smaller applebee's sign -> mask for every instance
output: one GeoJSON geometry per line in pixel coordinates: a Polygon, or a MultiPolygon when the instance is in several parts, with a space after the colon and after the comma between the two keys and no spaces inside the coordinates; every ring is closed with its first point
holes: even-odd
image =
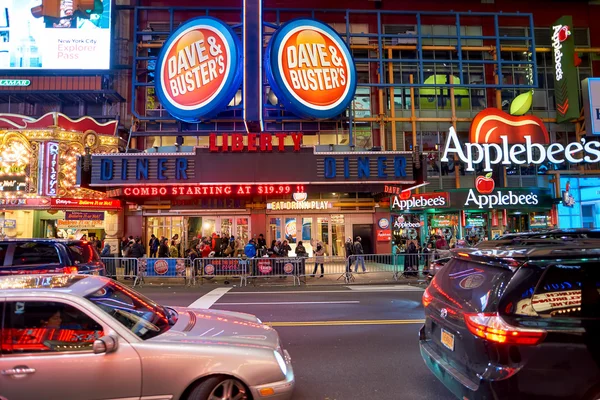
{"type": "Polygon", "coordinates": [[[296,19],[285,24],[273,34],[266,52],[267,77],[273,91],[288,110],[302,117],[321,119],[331,118],[339,115],[346,109],[354,97],[357,82],[355,66],[348,47],[338,33],[325,23],[310,19],[296,19]]]}
{"type": "Polygon", "coordinates": [[[476,116],[470,128],[469,141],[465,143],[458,135],[454,128],[450,127],[441,162],[447,162],[456,155],[460,160],[466,164],[466,171],[475,171],[476,164],[482,164],[484,172],[491,172],[494,165],[501,164],[505,166],[516,165],[539,165],[548,161],[554,164],[560,164],[568,162],[575,164],[600,162],[600,142],[582,138],[578,141],[569,143],[565,145],[561,143],[551,143],[548,132],[544,124],[539,118],[530,115],[515,117],[496,109],[486,109],[476,116]]]}
{"type": "Polygon", "coordinates": [[[453,193],[452,202],[457,206],[466,208],[489,209],[499,208],[508,209],[517,209],[531,207],[550,207],[552,203],[550,196],[549,191],[541,189],[534,189],[530,190],[523,188],[505,188],[495,189],[495,183],[490,174],[484,176],[477,176],[475,184],[475,189],[469,189],[465,197],[464,192],[453,193]]]}
{"type": "Polygon", "coordinates": [[[393,211],[403,211],[413,209],[440,208],[449,207],[449,193],[445,192],[440,192],[417,194],[413,194],[409,191],[405,191],[399,196],[393,196],[392,200],[391,209],[393,211]],[[408,197],[404,194],[408,194],[408,197]]]}
{"type": "Polygon", "coordinates": [[[195,122],[204,117],[213,115],[224,109],[234,96],[240,86],[242,77],[241,69],[242,63],[239,39],[228,25],[217,19],[206,16],[192,19],[180,26],[166,41],[158,58],[155,84],[157,96],[165,109],[176,118],[186,121],[195,122]]]}

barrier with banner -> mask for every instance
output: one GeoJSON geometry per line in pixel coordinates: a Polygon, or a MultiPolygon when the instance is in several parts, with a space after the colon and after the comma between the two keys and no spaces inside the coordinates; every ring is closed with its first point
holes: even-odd
{"type": "Polygon", "coordinates": [[[183,278],[185,283],[191,283],[193,279],[193,272],[188,270],[190,266],[190,260],[186,258],[140,258],[138,261],[138,282],[135,283],[143,284],[145,277],[160,278],[183,278]]]}
{"type": "Polygon", "coordinates": [[[305,266],[305,258],[279,258],[275,257],[271,258],[263,257],[265,258],[257,258],[249,260],[252,268],[248,271],[249,275],[247,278],[252,279],[261,278],[278,277],[282,278],[289,277],[293,277],[293,285],[300,284],[298,276],[304,274],[305,266]]]}
{"type": "Polygon", "coordinates": [[[238,258],[198,258],[194,260],[194,285],[197,278],[203,279],[211,279],[217,276],[219,277],[232,278],[240,278],[240,286],[245,285],[248,268],[249,260],[238,258]]]}

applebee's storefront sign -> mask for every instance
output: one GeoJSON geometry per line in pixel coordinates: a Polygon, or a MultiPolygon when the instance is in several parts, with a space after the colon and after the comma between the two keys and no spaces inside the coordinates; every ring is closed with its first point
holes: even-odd
{"type": "Polygon", "coordinates": [[[392,211],[406,211],[412,209],[439,208],[449,207],[449,194],[446,192],[433,193],[415,194],[411,195],[410,191],[406,191],[407,195],[402,194],[399,196],[393,196],[392,203],[392,211]]]}
{"type": "Polygon", "coordinates": [[[564,145],[560,143],[550,143],[549,136],[544,124],[539,118],[532,116],[514,117],[495,109],[487,109],[478,114],[474,120],[470,130],[470,142],[463,144],[459,138],[454,128],[450,128],[441,162],[447,162],[456,155],[467,166],[466,171],[475,171],[475,165],[482,163],[484,171],[491,172],[494,165],[501,164],[506,166],[531,164],[539,165],[548,161],[555,164],[561,164],[567,161],[574,164],[587,163],[595,163],[600,161],[600,142],[583,138],[579,141],[564,145]]]}

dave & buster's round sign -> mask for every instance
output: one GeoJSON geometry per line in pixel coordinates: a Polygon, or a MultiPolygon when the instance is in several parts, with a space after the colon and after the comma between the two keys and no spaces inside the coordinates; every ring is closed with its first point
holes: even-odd
{"type": "Polygon", "coordinates": [[[240,85],[242,77],[241,70],[242,62],[239,39],[228,25],[217,19],[210,17],[200,17],[188,21],[177,29],[165,43],[158,58],[155,81],[157,96],[164,108],[175,117],[185,121],[194,122],[218,113],[230,102],[240,85]]]}
{"type": "Polygon", "coordinates": [[[310,19],[296,19],[285,24],[275,32],[268,46],[266,55],[267,77],[272,89],[287,109],[300,117],[322,119],[332,118],[342,113],[352,100],[356,90],[356,73],[355,66],[348,47],[339,34],[326,24],[310,19]]]}

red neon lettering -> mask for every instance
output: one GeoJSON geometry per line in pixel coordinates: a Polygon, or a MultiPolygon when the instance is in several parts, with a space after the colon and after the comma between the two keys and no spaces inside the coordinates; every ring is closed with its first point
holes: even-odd
{"type": "Polygon", "coordinates": [[[213,133],[209,135],[209,151],[212,152],[218,152],[219,150],[219,148],[217,146],[217,135],[213,133]]]}
{"type": "Polygon", "coordinates": [[[159,190],[160,195],[166,195],[167,193],[167,189],[165,187],[161,187],[159,190]]]}
{"type": "Polygon", "coordinates": [[[248,152],[255,152],[257,151],[256,142],[256,134],[251,133],[249,134],[248,135],[248,152]]]}
{"type": "Polygon", "coordinates": [[[232,134],[232,144],[231,148],[232,152],[242,152],[244,147],[242,134],[232,134]]]}
{"type": "Polygon", "coordinates": [[[226,186],[224,189],[224,193],[228,195],[230,195],[232,191],[232,190],[231,186],[226,186]]]}
{"type": "Polygon", "coordinates": [[[264,152],[265,151],[272,151],[272,135],[267,133],[261,133],[260,136],[260,150],[264,152]]]}
{"type": "Polygon", "coordinates": [[[238,195],[242,195],[244,194],[244,190],[242,186],[241,185],[238,189],[237,193],[238,195]]]}
{"type": "Polygon", "coordinates": [[[127,195],[131,195],[131,188],[125,188],[124,190],[124,194],[127,195]]]}
{"type": "Polygon", "coordinates": [[[291,134],[291,137],[293,141],[294,151],[296,152],[300,151],[303,135],[302,133],[298,133],[294,134],[295,133],[291,134]]]}
{"type": "Polygon", "coordinates": [[[223,152],[227,152],[228,150],[228,134],[223,134],[222,137],[222,150],[223,152]]]}
{"type": "Polygon", "coordinates": [[[278,151],[280,152],[284,152],[285,150],[285,139],[287,135],[283,133],[278,133],[274,136],[276,136],[278,140],[278,151]]]}
{"type": "Polygon", "coordinates": [[[195,189],[194,192],[194,194],[199,195],[201,195],[201,187],[196,186],[194,189],[195,189]]]}
{"type": "Polygon", "coordinates": [[[219,195],[223,193],[222,192],[223,188],[219,186],[217,187],[216,188],[216,193],[214,193],[219,195]]]}

